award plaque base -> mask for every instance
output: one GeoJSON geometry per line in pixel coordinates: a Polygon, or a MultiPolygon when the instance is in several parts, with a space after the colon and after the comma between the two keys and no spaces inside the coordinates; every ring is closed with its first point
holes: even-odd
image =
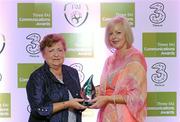
{"type": "Polygon", "coordinates": [[[92,104],[92,103],[88,101],[84,101],[82,104],[85,106],[91,106],[92,104]]]}

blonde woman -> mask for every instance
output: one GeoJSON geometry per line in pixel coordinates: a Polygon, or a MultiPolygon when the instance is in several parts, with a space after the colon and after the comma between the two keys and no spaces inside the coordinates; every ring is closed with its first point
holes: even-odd
{"type": "Polygon", "coordinates": [[[98,115],[97,122],[144,122],[146,114],[146,109],[147,87],[146,74],[147,68],[144,56],[143,57],[142,53],[133,47],[133,35],[131,27],[126,18],[118,16],[111,20],[108,24],[106,28],[105,39],[105,43],[107,47],[112,53],[112,55],[108,57],[104,65],[104,68],[101,77],[100,86],[98,91],[99,95],[91,101],[94,103],[90,108],[100,109],[98,115]]]}

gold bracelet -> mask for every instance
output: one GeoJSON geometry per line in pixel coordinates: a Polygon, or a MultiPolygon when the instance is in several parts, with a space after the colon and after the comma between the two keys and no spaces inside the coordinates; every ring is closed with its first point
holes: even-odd
{"type": "Polygon", "coordinates": [[[114,104],[116,104],[115,98],[115,94],[113,97],[114,104]]]}

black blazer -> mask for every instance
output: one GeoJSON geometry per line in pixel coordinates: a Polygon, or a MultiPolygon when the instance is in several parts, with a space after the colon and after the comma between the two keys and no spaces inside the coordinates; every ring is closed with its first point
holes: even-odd
{"type": "MultiPolygon", "coordinates": [[[[52,115],[53,105],[51,105],[55,102],[60,102],[68,100],[69,98],[68,90],[69,90],[74,98],[80,98],[80,89],[81,89],[77,70],[71,67],[66,65],[62,65],[63,80],[64,84],[60,83],[52,73],[50,72],[49,67],[46,62],[41,67],[34,71],[30,76],[29,80],[28,80],[26,88],[28,100],[31,108],[31,114],[30,112],[29,122],[68,122],[68,109],[65,109],[58,112],[52,115]]],[[[76,122],[81,122],[81,111],[77,110],[75,110],[76,118],[76,122]]]]}

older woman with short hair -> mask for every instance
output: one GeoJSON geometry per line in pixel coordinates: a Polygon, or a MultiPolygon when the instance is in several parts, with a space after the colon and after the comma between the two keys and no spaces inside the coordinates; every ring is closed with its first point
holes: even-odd
{"type": "Polygon", "coordinates": [[[31,111],[29,119],[29,122],[81,122],[81,111],[87,108],[79,103],[84,101],[82,100],[80,96],[80,90],[81,90],[79,78],[77,70],[71,67],[64,64],[63,65],[64,61],[66,49],[66,44],[64,39],[62,35],[58,34],[49,34],[44,37],[40,44],[40,50],[42,55],[44,59],[44,63],[41,67],[37,69],[31,74],[26,87],[28,99],[29,103],[30,103],[31,111]]]}

